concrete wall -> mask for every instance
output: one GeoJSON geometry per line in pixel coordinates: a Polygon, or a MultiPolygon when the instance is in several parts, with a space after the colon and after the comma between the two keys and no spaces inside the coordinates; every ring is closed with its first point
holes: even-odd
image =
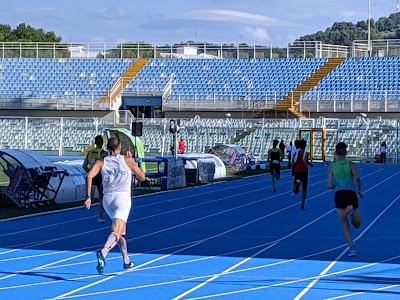
{"type": "Polygon", "coordinates": [[[24,110],[0,110],[0,116],[9,116],[32,117],[38,117],[42,118],[49,117],[80,117],[84,118],[97,117],[103,117],[115,113],[112,111],[90,111],[84,110],[86,111],[72,110],[24,110]]]}
{"type": "MultiPolygon", "coordinates": [[[[196,115],[198,115],[202,118],[218,118],[225,119],[228,112],[231,114],[231,118],[254,119],[253,112],[240,112],[218,111],[165,111],[165,118],[192,118],[196,115]]],[[[361,115],[358,112],[356,113],[311,113],[311,118],[318,118],[321,116],[329,118],[353,119],[361,115]]],[[[275,112],[269,112],[265,113],[263,117],[271,119],[276,118],[283,119],[290,118],[294,118],[294,116],[290,114],[283,112],[279,112],[275,114],[275,112]]],[[[370,118],[375,118],[379,116],[386,118],[400,118],[400,113],[369,113],[366,115],[370,118]]]]}

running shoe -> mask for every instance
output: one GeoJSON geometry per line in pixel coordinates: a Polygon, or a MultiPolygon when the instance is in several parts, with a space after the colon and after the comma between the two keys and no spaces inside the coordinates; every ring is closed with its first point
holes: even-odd
{"type": "Polygon", "coordinates": [[[126,269],[130,269],[134,267],[136,265],[132,262],[131,262],[127,264],[126,265],[124,262],[123,267],[126,271],[126,269]]]}
{"type": "Polygon", "coordinates": [[[99,274],[102,275],[103,275],[105,263],[105,259],[102,254],[101,251],[97,251],[99,252],[96,252],[97,262],[98,263],[96,268],[99,274]]]}
{"type": "Polygon", "coordinates": [[[348,256],[351,257],[355,257],[356,255],[356,251],[352,248],[351,247],[348,253],[348,256]]]}

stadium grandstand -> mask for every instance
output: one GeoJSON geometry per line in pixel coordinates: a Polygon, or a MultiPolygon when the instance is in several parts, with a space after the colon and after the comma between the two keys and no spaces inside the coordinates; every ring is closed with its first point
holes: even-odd
{"type": "Polygon", "coordinates": [[[129,44],[126,48],[103,44],[72,44],[68,48],[63,44],[24,43],[0,44],[0,108],[3,116],[0,120],[0,137],[0,149],[30,149],[53,155],[81,155],[91,144],[94,136],[108,126],[115,125],[129,127],[133,120],[140,119],[144,124],[143,139],[146,155],[155,156],[167,153],[172,139],[166,127],[169,118],[180,118],[184,126],[180,133],[186,139],[189,152],[207,152],[210,147],[220,143],[236,143],[257,157],[264,158],[273,139],[292,141],[300,135],[308,139],[313,158],[324,160],[333,156],[333,145],[340,139],[350,144],[350,155],[358,159],[372,159],[382,141],[387,141],[389,149],[388,160],[398,162],[398,124],[393,114],[400,112],[398,103],[400,87],[397,72],[400,60],[393,50],[399,45],[397,40],[371,41],[370,53],[367,41],[354,41],[351,47],[328,45],[318,42],[297,42],[286,47],[284,57],[276,52],[274,46],[259,46],[194,44],[153,47],[129,44]]]}

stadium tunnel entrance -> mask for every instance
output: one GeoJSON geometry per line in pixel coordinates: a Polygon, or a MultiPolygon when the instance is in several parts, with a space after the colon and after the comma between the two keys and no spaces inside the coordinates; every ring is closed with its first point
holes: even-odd
{"type": "Polygon", "coordinates": [[[131,96],[133,95],[125,96],[125,94],[122,98],[122,105],[124,110],[130,110],[135,118],[141,118],[143,117],[148,118],[152,118],[159,117],[158,112],[162,110],[162,96],[131,96]]]}
{"type": "Polygon", "coordinates": [[[312,160],[322,161],[326,161],[326,155],[334,152],[333,149],[328,149],[328,140],[333,140],[337,142],[338,140],[338,131],[335,129],[320,129],[311,128],[307,129],[301,129],[299,133],[299,138],[306,140],[307,144],[306,150],[310,153],[312,160]]]}

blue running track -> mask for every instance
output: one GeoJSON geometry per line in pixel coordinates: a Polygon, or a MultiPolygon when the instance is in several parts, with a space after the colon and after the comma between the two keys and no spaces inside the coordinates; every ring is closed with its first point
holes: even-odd
{"type": "Polygon", "coordinates": [[[270,176],[265,175],[200,187],[151,195],[135,199],[128,226],[127,238],[130,255],[137,267],[124,271],[118,246],[107,258],[104,276],[97,275],[95,251],[101,248],[109,233],[111,224],[109,219],[106,224],[97,224],[97,206],[88,211],[81,208],[0,222],[0,299],[158,299],[274,299],[400,299],[400,168],[396,166],[359,165],[366,197],[360,200],[362,227],[353,231],[356,242],[357,257],[347,258],[347,248],[333,202],[333,192],[326,189],[327,167],[321,164],[310,170],[309,192],[305,211],[300,211],[300,197],[291,198],[291,180],[289,172],[284,172],[278,184],[276,194],[272,192],[270,176]]]}

